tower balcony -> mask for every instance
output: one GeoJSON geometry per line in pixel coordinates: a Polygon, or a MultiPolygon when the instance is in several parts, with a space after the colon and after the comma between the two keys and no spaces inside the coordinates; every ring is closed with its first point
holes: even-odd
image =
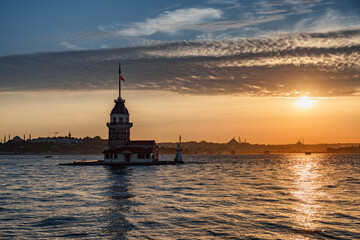
{"type": "Polygon", "coordinates": [[[107,127],[132,127],[133,125],[133,123],[127,122],[107,122],[107,127]]]}

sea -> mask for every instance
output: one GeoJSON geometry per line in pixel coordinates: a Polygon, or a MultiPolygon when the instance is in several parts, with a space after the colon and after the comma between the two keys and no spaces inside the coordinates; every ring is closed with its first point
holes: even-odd
{"type": "MultiPolygon", "coordinates": [[[[54,159],[49,159],[42,156],[0,156],[0,239],[360,239],[360,155],[322,154],[277,154],[273,155],[184,155],[185,164],[173,165],[114,167],[106,166],[58,166],[59,163],[81,160],[85,156],[58,156],[54,159]]],[[[103,158],[95,155],[85,157],[89,160],[103,158]]],[[[174,156],[162,156],[163,160],[170,160],[174,156]]]]}

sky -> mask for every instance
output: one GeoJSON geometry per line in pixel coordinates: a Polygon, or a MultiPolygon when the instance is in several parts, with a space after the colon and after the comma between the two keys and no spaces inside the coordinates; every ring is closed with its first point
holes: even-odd
{"type": "Polygon", "coordinates": [[[56,131],[65,136],[70,132],[76,137],[95,136],[107,137],[106,123],[116,97],[118,84],[117,67],[120,60],[124,79],[123,94],[134,126],[131,130],[131,139],[154,139],[159,142],[176,141],[180,133],[184,140],[224,142],[239,136],[251,143],[274,144],[294,143],[301,139],[308,143],[360,142],[360,5],[360,0],[267,0],[144,1],[86,0],[69,1],[35,0],[1,0],[0,8],[0,138],[8,134],[21,136],[30,134],[34,137],[50,136],[56,131]]]}

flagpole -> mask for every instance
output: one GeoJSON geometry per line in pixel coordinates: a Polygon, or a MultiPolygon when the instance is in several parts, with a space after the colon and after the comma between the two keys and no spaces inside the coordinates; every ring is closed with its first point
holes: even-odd
{"type": "Polygon", "coordinates": [[[121,70],[120,61],[119,64],[119,99],[121,99],[121,70]]]}

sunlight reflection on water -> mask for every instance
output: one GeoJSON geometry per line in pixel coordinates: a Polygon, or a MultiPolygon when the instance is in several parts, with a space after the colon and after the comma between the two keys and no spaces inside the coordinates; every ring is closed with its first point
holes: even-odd
{"type": "Polygon", "coordinates": [[[293,195],[299,200],[294,207],[297,213],[295,217],[295,221],[300,227],[307,231],[315,231],[319,227],[316,221],[315,217],[320,210],[321,212],[321,205],[319,205],[317,201],[321,198],[325,197],[321,190],[320,190],[323,185],[320,179],[320,174],[318,170],[320,166],[318,156],[311,155],[313,156],[305,156],[301,159],[298,159],[293,167],[294,177],[295,175],[294,184],[294,188],[293,195]]]}

